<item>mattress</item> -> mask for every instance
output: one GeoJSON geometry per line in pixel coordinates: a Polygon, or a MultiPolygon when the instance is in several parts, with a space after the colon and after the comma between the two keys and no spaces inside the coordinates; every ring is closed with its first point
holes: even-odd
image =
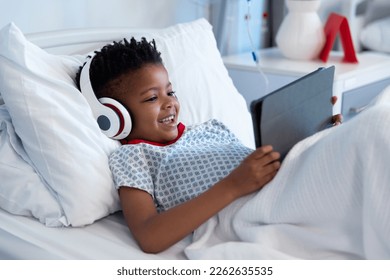
{"type": "Polygon", "coordinates": [[[142,252],[132,237],[128,229],[121,212],[113,214],[90,225],[79,228],[72,228],[68,227],[58,228],[51,228],[39,223],[33,218],[21,216],[17,216],[4,211],[0,209],[0,219],[2,222],[0,225],[0,259],[7,260],[18,259],[37,260],[56,259],[54,260],[69,259],[88,259],[92,260],[97,259],[136,259],[140,260],[149,259],[186,259],[182,251],[190,242],[191,236],[187,237],[167,250],[159,254],[147,254],[142,252]]]}

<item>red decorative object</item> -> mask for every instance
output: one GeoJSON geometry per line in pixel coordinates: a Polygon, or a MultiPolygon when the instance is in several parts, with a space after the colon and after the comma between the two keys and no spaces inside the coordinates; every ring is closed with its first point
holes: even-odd
{"type": "Polygon", "coordinates": [[[320,59],[325,62],[327,61],[331,50],[334,44],[337,35],[339,32],[342,45],[344,52],[344,56],[343,61],[350,63],[358,63],[358,61],[353,43],[350,29],[347,18],[343,16],[336,13],[331,13],[329,16],[324,28],[326,39],[325,44],[319,56],[320,59]]]}

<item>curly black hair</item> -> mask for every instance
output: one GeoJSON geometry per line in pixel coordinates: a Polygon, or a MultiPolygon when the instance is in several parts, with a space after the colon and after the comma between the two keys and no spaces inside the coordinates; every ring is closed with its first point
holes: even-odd
{"type": "MultiPolygon", "coordinates": [[[[130,71],[137,70],[147,64],[163,64],[161,54],[156,48],[156,44],[154,39],[149,42],[144,37],[138,42],[133,36],[129,42],[126,38],[121,41],[106,45],[99,51],[96,51],[90,66],[90,78],[92,87],[97,98],[99,98],[107,95],[104,89],[108,84],[111,81],[130,71]]],[[[79,88],[80,88],[80,75],[83,66],[81,66],[76,77],[76,81],[79,88]]]]}

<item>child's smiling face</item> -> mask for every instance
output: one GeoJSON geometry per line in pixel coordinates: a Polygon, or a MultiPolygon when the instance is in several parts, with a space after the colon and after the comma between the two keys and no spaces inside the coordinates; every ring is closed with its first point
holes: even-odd
{"type": "Polygon", "coordinates": [[[167,71],[162,64],[148,64],[137,70],[132,71],[112,81],[110,89],[115,89],[114,97],[129,109],[132,119],[133,126],[130,134],[126,140],[141,139],[154,142],[165,143],[174,140],[178,134],[177,128],[180,105],[173,91],[168,75],[167,71]]]}

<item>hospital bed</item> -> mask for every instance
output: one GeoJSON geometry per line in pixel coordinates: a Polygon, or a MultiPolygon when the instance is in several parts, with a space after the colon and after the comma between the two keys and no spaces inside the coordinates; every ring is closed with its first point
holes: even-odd
{"type": "Polygon", "coordinates": [[[31,34],[26,37],[13,23],[1,30],[1,94],[5,104],[1,105],[1,137],[0,152],[1,156],[0,225],[0,259],[81,259],[184,258],[182,247],[189,242],[189,237],[161,254],[149,255],[141,252],[131,236],[119,209],[118,196],[113,187],[106,156],[118,146],[117,142],[102,136],[83,97],[76,88],[74,79],[78,69],[83,63],[88,53],[109,43],[133,36],[137,38],[144,37],[155,39],[181,104],[182,112],[181,121],[187,125],[196,124],[214,117],[222,120],[249,146],[254,147],[250,116],[246,109],[245,101],[233,86],[217,50],[211,26],[205,19],[158,30],[113,29],[100,29],[72,30],[31,34]]]}

